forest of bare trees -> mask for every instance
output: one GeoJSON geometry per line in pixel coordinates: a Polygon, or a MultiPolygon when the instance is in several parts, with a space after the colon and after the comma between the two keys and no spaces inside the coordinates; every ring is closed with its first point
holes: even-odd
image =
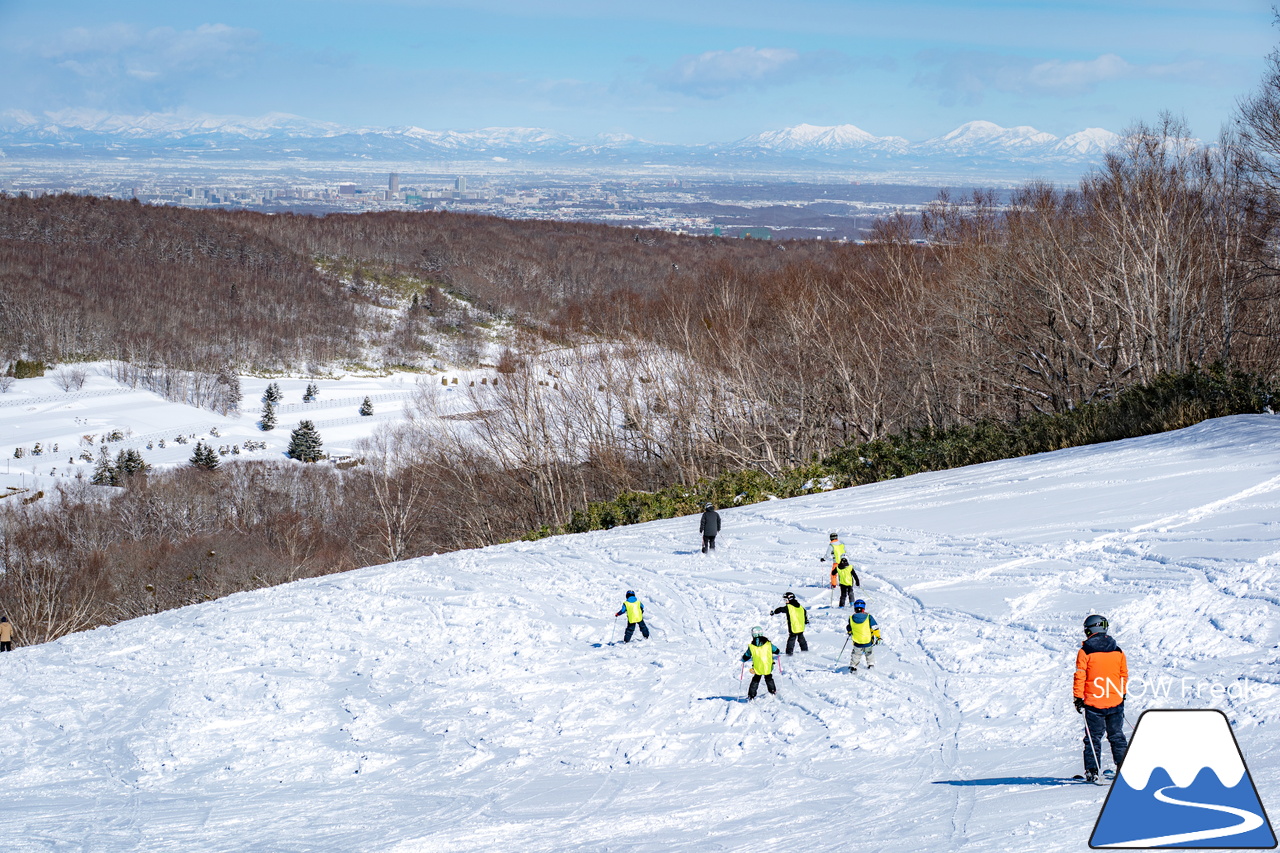
{"type": "MultiPolygon", "coordinates": [[[[112,497],[82,485],[49,502],[0,507],[0,605],[21,616],[26,642],[248,588],[558,528],[589,501],[748,469],[774,476],[847,445],[900,431],[1064,412],[1166,374],[1217,364],[1266,376],[1276,374],[1280,297],[1273,250],[1280,213],[1280,70],[1242,109],[1243,132],[1200,147],[1174,117],[1134,127],[1104,164],[1072,188],[1028,183],[1001,205],[990,194],[939,198],[921,218],[889,217],[860,245],[697,238],[581,224],[522,222],[444,213],[387,213],[315,217],[179,210],[72,196],[0,200],[0,317],[7,331],[0,356],[58,362],[111,357],[140,382],[158,370],[237,369],[317,366],[355,357],[380,275],[416,281],[415,302],[431,317],[446,290],[516,322],[518,334],[501,361],[503,382],[473,390],[472,419],[441,419],[427,382],[408,423],[375,435],[353,467],[246,463],[137,476],[112,497]]],[[[411,319],[374,336],[397,337],[396,359],[421,357],[411,319]]],[[[154,380],[180,383],[182,394],[219,395],[216,372],[154,380]]]]}

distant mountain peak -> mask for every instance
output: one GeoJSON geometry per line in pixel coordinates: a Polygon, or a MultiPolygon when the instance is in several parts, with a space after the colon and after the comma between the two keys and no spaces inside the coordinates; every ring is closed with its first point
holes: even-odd
{"type": "Polygon", "coordinates": [[[772,164],[793,169],[837,167],[902,175],[963,174],[973,181],[1000,175],[1025,175],[1027,169],[1069,176],[1101,158],[1120,139],[1116,134],[1094,127],[1061,138],[1026,125],[1007,128],[987,120],[972,120],[941,136],[914,143],[900,136],[877,136],[854,124],[820,125],[806,123],[760,132],[732,142],[682,145],[653,142],[622,133],[608,133],[585,139],[538,127],[487,127],[469,130],[434,130],[415,125],[392,127],[354,127],[278,112],[252,117],[171,112],[129,116],[88,109],[70,109],[35,114],[15,109],[0,113],[0,144],[17,147],[23,155],[101,156],[132,152],[154,158],[170,153],[190,157],[193,145],[206,157],[267,159],[272,157],[409,161],[435,158],[542,161],[585,166],[660,161],[675,168],[713,165],[718,168],[740,164],[772,164]]]}

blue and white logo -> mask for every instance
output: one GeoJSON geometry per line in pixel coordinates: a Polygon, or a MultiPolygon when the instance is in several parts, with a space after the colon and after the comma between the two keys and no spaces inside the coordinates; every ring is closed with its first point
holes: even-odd
{"type": "Polygon", "coordinates": [[[1226,715],[1216,710],[1148,710],[1140,717],[1121,769],[1108,794],[1089,843],[1091,848],[1168,848],[1273,849],[1278,844],[1226,715]]]}

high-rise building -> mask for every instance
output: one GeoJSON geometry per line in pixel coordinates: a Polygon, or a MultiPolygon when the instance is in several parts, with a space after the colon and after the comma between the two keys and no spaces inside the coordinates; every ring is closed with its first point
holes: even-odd
{"type": "Polygon", "coordinates": [[[390,198],[395,198],[399,192],[399,173],[390,173],[388,187],[390,198]]]}
{"type": "Polygon", "coordinates": [[[466,192],[466,176],[458,176],[455,180],[455,192],[466,192]]]}

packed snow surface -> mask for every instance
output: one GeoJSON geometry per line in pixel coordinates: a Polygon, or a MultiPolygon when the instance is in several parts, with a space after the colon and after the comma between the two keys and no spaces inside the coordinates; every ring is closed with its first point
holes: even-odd
{"type": "Polygon", "coordinates": [[[1130,662],[1129,721],[1148,707],[1221,708],[1230,720],[1264,804],[1280,813],[1280,596],[1275,573],[1280,554],[1280,417],[1248,416],[1212,421],[1184,431],[720,511],[725,525],[714,557],[699,554],[696,516],[429,557],[234,596],[0,655],[6,702],[0,729],[6,795],[0,801],[0,835],[9,851],[667,851],[671,850],[1084,851],[1105,794],[1103,787],[1063,782],[1081,768],[1082,719],[1071,708],[1071,679],[1085,615],[1103,613],[1130,662]],[[847,610],[833,609],[821,557],[830,531],[840,532],[857,564],[865,597],[885,636],[873,670],[850,674],[838,660],[847,610]],[[783,646],[782,617],[769,615],[790,589],[810,608],[809,651],[782,659],[778,696],[743,703],[740,658],[757,623],[783,646]],[[654,637],[622,645],[616,613],[628,588],[638,593],[654,637]]]}

